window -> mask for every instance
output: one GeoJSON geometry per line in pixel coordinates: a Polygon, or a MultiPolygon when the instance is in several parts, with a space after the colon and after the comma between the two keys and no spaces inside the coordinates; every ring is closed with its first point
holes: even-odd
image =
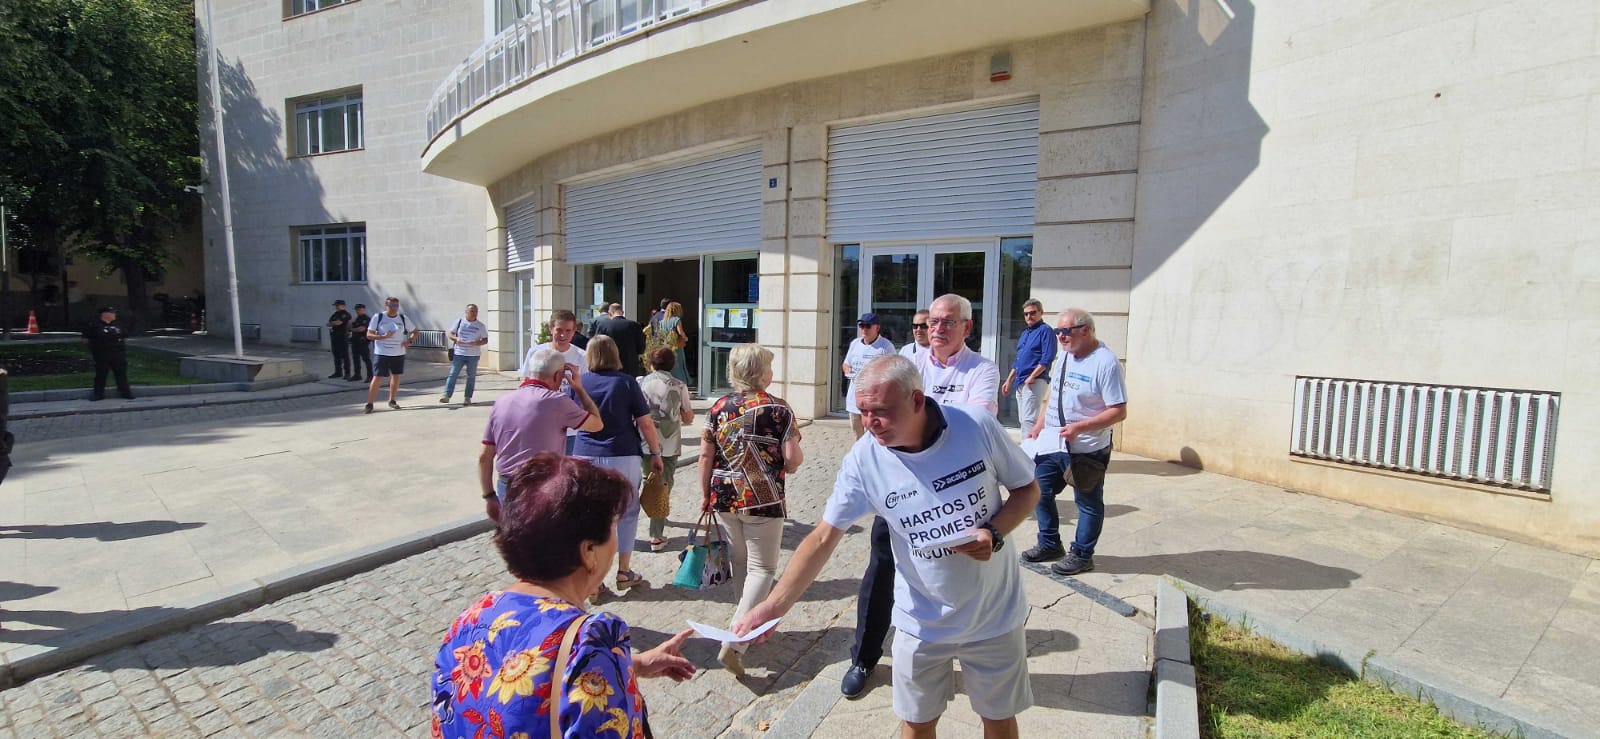
{"type": "Polygon", "coordinates": [[[363,104],[360,90],[351,93],[304,99],[292,102],[295,130],[292,155],[301,156],[356,149],[363,147],[363,104]]]}
{"type": "Polygon", "coordinates": [[[286,0],[286,18],[305,14],[351,2],[356,0],[286,0]]]}
{"type": "Polygon", "coordinates": [[[364,223],[335,226],[300,227],[296,229],[300,268],[299,283],[360,283],[366,281],[365,261],[366,232],[364,223]]]}

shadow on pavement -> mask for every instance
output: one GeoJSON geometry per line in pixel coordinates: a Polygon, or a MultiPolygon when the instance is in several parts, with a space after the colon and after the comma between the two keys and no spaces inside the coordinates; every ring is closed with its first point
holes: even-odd
{"type": "Polygon", "coordinates": [[[1115,460],[1107,467],[1106,476],[1125,474],[1147,475],[1161,477],[1179,477],[1197,474],[1201,471],[1199,468],[1184,466],[1174,462],[1166,462],[1151,460],[1115,460]]]}
{"type": "MultiPolygon", "coordinates": [[[[58,586],[36,585],[11,581],[0,581],[0,603],[13,600],[25,600],[59,590],[58,586]]],[[[0,614],[5,613],[1,609],[0,614]]]]}
{"type": "Polygon", "coordinates": [[[175,669],[240,665],[268,654],[294,652],[310,653],[323,651],[335,645],[340,637],[335,633],[302,630],[292,623],[280,620],[220,621],[193,627],[186,631],[133,647],[129,647],[91,657],[85,664],[87,668],[105,671],[129,668],[175,669]]]}
{"type": "Polygon", "coordinates": [[[1068,711],[1127,716],[1143,716],[1146,710],[1149,673],[1140,671],[1114,671],[1108,672],[1073,674],[1048,674],[1030,673],[1035,706],[1068,711]]]}
{"type": "Polygon", "coordinates": [[[146,520],[121,523],[106,521],[58,525],[16,525],[0,524],[0,538],[57,540],[64,539],[91,538],[106,542],[128,540],[192,529],[204,526],[204,522],[180,522],[169,520],[146,520]]]}
{"type": "Polygon", "coordinates": [[[1170,575],[1182,578],[1209,590],[1315,590],[1348,588],[1361,575],[1353,570],[1323,565],[1289,556],[1241,550],[1203,550],[1192,552],[1129,557],[1099,554],[1094,558],[1097,572],[1120,574],[1170,575]]]}

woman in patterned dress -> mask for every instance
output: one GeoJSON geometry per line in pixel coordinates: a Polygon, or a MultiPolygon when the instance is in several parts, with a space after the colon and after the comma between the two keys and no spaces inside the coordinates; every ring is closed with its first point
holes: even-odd
{"type": "Polygon", "coordinates": [[[586,614],[583,604],[602,584],[616,550],[615,522],[632,494],[622,476],[582,461],[547,452],[535,456],[512,477],[494,541],[516,582],[480,597],[451,625],[436,656],[436,669],[431,681],[433,737],[549,737],[551,716],[557,715],[562,736],[637,739],[648,735],[645,704],[636,684],[639,677],[668,677],[680,682],[693,676],[695,668],[678,650],[691,631],[683,631],[656,648],[639,654],[631,651],[628,625],[611,613],[586,614]],[[565,632],[586,615],[557,689],[557,701],[552,712],[552,675],[565,632]]]}
{"type": "MultiPolygon", "coordinates": [[[[775,577],[786,514],[784,485],[786,477],[797,469],[803,458],[794,414],[785,401],[766,392],[772,380],[772,352],[756,344],[740,344],[729,352],[727,375],[734,391],[718,399],[709,411],[700,450],[699,464],[704,511],[716,511],[718,521],[728,529],[733,579],[741,583],[742,595],[732,619],[736,620],[768,595],[775,577]]],[[[748,644],[723,643],[718,659],[735,675],[743,675],[742,655],[748,644]]]]}

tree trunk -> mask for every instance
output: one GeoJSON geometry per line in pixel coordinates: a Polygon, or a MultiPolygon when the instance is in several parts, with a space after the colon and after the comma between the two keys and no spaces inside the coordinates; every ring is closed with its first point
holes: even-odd
{"type": "Polygon", "coordinates": [[[145,322],[145,314],[148,301],[145,274],[143,267],[135,261],[128,259],[116,259],[115,266],[122,275],[126,286],[128,304],[124,315],[126,328],[131,335],[144,329],[145,322]]]}

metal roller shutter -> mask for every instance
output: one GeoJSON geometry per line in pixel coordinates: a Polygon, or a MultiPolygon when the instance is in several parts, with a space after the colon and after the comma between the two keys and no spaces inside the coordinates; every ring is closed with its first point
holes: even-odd
{"type": "Polygon", "coordinates": [[[506,239],[506,270],[514,272],[534,268],[534,251],[538,242],[538,198],[530,198],[505,207],[506,239]]]}
{"type": "Polygon", "coordinates": [[[757,249],[761,238],[762,185],[761,150],[751,149],[707,159],[679,164],[606,182],[571,187],[566,190],[567,261],[572,264],[693,256],[709,253],[757,249]]]}
{"type": "Polygon", "coordinates": [[[1039,108],[1037,101],[885,122],[832,128],[829,135],[828,238],[835,243],[1033,233],[1036,182],[1039,108]]]}

